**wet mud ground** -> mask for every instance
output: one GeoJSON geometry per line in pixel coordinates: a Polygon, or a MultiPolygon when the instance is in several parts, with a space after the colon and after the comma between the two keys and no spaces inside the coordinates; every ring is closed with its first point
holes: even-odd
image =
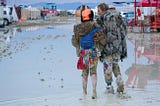
{"type": "MultiPolygon", "coordinates": [[[[122,75],[125,85],[125,92],[131,97],[126,99],[120,98],[116,95],[110,94],[105,94],[105,84],[102,69],[102,65],[99,61],[97,72],[98,70],[98,82],[97,89],[98,97],[95,101],[91,99],[92,90],[90,78],[89,77],[88,91],[88,95],[84,98],[82,94],[81,79],[81,71],[76,69],[76,63],[78,59],[76,56],[75,48],[71,45],[71,38],[73,34],[73,26],[77,21],[76,19],[72,19],[67,21],[67,23],[59,25],[54,25],[27,27],[16,27],[10,28],[5,32],[0,31],[0,100],[0,106],[76,106],[135,106],[159,106],[160,104],[160,60],[160,38],[159,33],[147,33],[143,34],[135,33],[128,33],[127,38],[128,57],[124,61],[119,63],[121,69],[122,75]]],[[[114,81],[113,86],[116,91],[116,85],[114,81]]]]}

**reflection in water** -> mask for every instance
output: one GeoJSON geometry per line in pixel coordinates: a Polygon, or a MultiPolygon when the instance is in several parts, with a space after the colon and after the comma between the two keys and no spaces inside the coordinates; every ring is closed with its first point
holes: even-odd
{"type": "Polygon", "coordinates": [[[150,65],[141,65],[133,64],[132,67],[127,70],[126,71],[127,76],[128,74],[128,79],[126,83],[126,86],[129,86],[139,88],[145,88],[149,83],[149,81],[154,80],[160,80],[160,77],[159,64],[155,64],[157,63],[150,65]]]}
{"type": "MultiPolygon", "coordinates": [[[[8,57],[13,58],[10,56],[14,53],[15,53],[20,50],[24,49],[25,47],[27,48],[29,47],[27,47],[29,43],[30,43],[34,40],[39,40],[45,37],[43,36],[45,35],[40,35],[34,38],[30,37],[28,40],[27,42],[27,40],[23,41],[19,41],[18,39],[14,38],[15,37],[17,33],[21,33],[29,31],[35,31],[40,29],[46,27],[49,29],[51,28],[54,29],[54,27],[52,26],[47,27],[48,26],[34,26],[30,27],[19,27],[19,28],[17,27],[8,29],[8,28],[1,29],[0,32],[0,60],[4,57],[8,57]]],[[[51,36],[46,36],[49,38],[53,37],[50,35],[51,36]]],[[[57,37],[60,35],[55,36],[57,37]]]]}
{"type": "Polygon", "coordinates": [[[6,57],[7,56],[13,54],[9,51],[11,39],[15,36],[16,32],[16,29],[14,28],[10,29],[4,29],[0,31],[0,57],[1,59],[4,55],[6,57]]]}
{"type": "Polygon", "coordinates": [[[152,86],[158,84],[160,84],[160,45],[159,40],[160,42],[160,36],[157,35],[159,34],[151,34],[139,35],[134,34],[133,36],[131,35],[130,35],[128,40],[133,44],[134,54],[134,62],[130,68],[125,71],[127,72],[125,72],[128,76],[128,78],[126,82],[126,86],[129,87],[143,88],[142,89],[147,88],[147,86],[152,86]],[[147,64],[140,62],[140,60],[146,61],[147,64]]]}

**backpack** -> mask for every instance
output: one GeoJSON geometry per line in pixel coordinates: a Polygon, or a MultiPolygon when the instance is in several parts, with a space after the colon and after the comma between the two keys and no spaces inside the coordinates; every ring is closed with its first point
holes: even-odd
{"type": "Polygon", "coordinates": [[[101,25],[101,27],[103,27],[105,29],[106,35],[110,42],[107,44],[105,46],[102,52],[101,53],[102,56],[104,57],[111,54],[118,53],[120,54],[120,58],[122,62],[123,60],[123,59],[127,57],[127,51],[126,38],[127,28],[127,24],[120,14],[116,11],[114,10],[112,11],[108,11],[103,15],[97,19],[97,23],[101,25]]]}
{"type": "Polygon", "coordinates": [[[80,45],[82,49],[94,49],[94,43],[93,34],[97,31],[101,29],[97,27],[98,28],[92,29],[92,30],[88,32],[88,34],[81,37],[80,38],[80,45]]]}

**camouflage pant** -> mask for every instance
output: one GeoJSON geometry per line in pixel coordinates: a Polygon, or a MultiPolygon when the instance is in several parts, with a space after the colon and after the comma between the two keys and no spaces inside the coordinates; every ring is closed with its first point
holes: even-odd
{"type": "Polygon", "coordinates": [[[105,71],[109,70],[109,71],[113,72],[114,76],[117,77],[119,75],[121,75],[119,65],[118,63],[120,59],[120,56],[116,54],[109,56],[105,58],[104,63],[105,61],[105,66],[107,64],[108,67],[106,68],[104,65],[104,74],[105,72],[105,71]]]}
{"type": "Polygon", "coordinates": [[[90,71],[90,75],[97,74],[97,67],[98,61],[98,57],[94,56],[96,57],[91,58],[92,63],[93,61],[93,66],[92,67],[82,71],[82,77],[88,77],[90,71]]]}

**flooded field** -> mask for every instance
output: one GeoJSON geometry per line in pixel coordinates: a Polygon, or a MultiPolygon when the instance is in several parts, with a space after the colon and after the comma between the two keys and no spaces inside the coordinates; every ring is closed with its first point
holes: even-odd
{"type": "MultiPolygon", "coordinates": [[[[76,69],[76,63],[78,59],[76,56],[75,48],[71,45],[71,38],[73,34],[73,25],[78,21],[74,20],[69,20],[68,24],[60,25],[51,25],[39,27],[22,27],[16,28],[16,27],[6,30],[0,32],[0,90],[0,106],[76,106],[134,106],[160,106],[160,97],[159,93],[160,89],[160,38],[159,33],[148,33],[144,34],[132,33],[128,33],[127,38],[128,57],[124,61],[119,63],[122,71],[122,74],[125,84],[126,93],[132,97],[128,99],[121,99],[114,95],[109,94],[105,94],[105,84],[102,69],[102,65],[99,61],[98,68],[98,81],[97,90],[98,96],[97,100],[91,100],[91,81],[89,81],[88,89],[89,95],[81,100],[78,99],[82,97],[81,76],[81,71],[76,69]]],[[[114,86],[116,85],[114,81],[114,86]]]]}

